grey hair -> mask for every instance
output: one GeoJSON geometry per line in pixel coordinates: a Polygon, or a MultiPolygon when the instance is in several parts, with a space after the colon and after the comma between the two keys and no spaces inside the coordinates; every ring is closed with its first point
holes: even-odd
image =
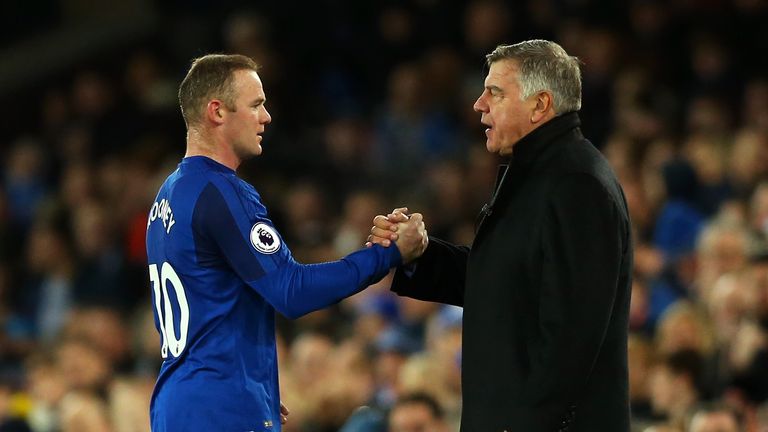
{"type": "Polygon", "coordinates": [[[523,100],[540,91],[550,91],[553,96],[553,104],[556,115],[572,111],[578,111],[581,107],[581,78],[580,61],[577,57],[568,55],[566,51],[557,43],[545,40],[530,40],[511,45],[500,45],[492,52],[486,56],[487,66],[501,60],[513,60],[517,62],[519,67],[519,83],[523,100]]]}

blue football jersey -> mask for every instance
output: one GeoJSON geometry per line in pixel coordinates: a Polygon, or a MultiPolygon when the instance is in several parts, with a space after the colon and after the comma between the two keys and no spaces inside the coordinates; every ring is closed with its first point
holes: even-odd
{"type": "Polygon", "coordinates": [[[401,257],[396,247],[385,248],[378,246],[360,250],[334,262],[305,265],[297,263],[270,220],[257,192],[251,185],[237,177],[233,170],[206,157],[185,157],[163,184],[149,213],[147,229],[147,252],[156,326],[161,336],[162,364],[151,401],[151,422],[153,432],[229,431],[233,432],[280,431],[280,404],[275,337],[274,310],[292,319],[330,305],[383,278],[390,268],[400,264],[401,257]]]}

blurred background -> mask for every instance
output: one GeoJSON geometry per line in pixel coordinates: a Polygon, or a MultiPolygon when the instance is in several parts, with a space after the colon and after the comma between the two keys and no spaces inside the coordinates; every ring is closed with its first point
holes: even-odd
{"type": "MultiPolygon", "coordinates": [[[[153,323],[144,242],[147,214],[157,189],[183,156],[186,134],[175,95],[192,58],[211,52],[242,53],[258,61],[273,120],[265,135],[263,157],[244,163],[238,173],[258,188],[274,222],[299,262],[333,260],[362,246],[374,216],[402,205],[423,213],[430,234],[471,245],[476,214],[490,195],[499,160],[485,151],[483,128],[471,106],[483,89],[484,56],[498,44],[540,37],[556,41],[583,61],[583,130],[615,168],[627,195],[634,227],[636,258],[631,310],[630,377],[634,432],[768,431],[768,59],[768,4],[763,0],[608,0],[444,1],[440,0],[269,2],[178,0],[160,1],[10,0],[0,16],[0,242],[0,431],[148,431],[148,400],[160,362],[159,337],[153,323]]],[[[281,396],[291,411],[287,432],[384,432],[391,417],[393,431],[455,431],[460,417],[461,309],[399,298],[388,292],[389,278],[332,308],[293,321],[279,320],[281,396]]]]}

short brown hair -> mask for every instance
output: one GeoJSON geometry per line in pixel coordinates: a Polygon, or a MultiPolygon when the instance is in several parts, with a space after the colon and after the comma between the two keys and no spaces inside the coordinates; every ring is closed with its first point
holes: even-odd
{"type": "Polygon", "coordinates": [[[179,88],[178,96],[182,115],[188,128],[199,121],[202,114],[204,103],[213,98],[221,99],[225,106],[229,109],[234,109],[234,102],[235,96],[232,84],[234,72],[238,70],[258,70],[258,64],[250,58],[242,55],[209,54],[193,60],[190,68],[179,88]]]}

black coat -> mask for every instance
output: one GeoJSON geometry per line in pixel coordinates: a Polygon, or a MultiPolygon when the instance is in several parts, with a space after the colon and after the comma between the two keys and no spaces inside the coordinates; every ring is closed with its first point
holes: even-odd
{"type": "Polygon", "coordinates": [[[471,249],[432,238],[410,277],[398,269],[391,289],[403,296],[464,306],[462,366],[463,406],[461,432],[556,432],[629,432],[627,343],[632,257],[630,222],[623,192],[607,161],[580,132],[578,114],[569,112],[544,124],[516,143],[507,173],[499,181],[495,199],[487,206],[471,249]]]}

